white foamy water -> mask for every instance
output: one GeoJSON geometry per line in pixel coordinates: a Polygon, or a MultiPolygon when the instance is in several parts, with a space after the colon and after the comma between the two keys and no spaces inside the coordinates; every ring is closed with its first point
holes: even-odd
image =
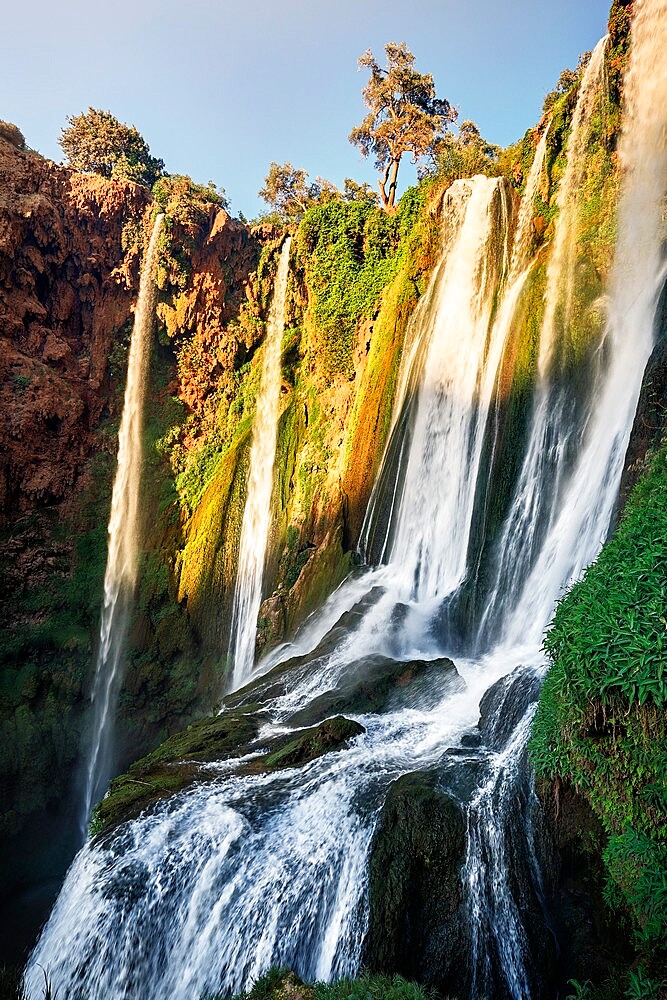
{"type": "Polygon", "coordinates": [[[282,245],[273,291],[266,331],[261,385],[254,418],[246,501],[242,526],[232,614],[230,646],[233,668],[230,690],[234,690],[248,680],[254,662],[257,622],[262,596],[262,584],[266,551],[269,534],[280,399],[282,342],[291,240],[289,236],[282,245]]]}

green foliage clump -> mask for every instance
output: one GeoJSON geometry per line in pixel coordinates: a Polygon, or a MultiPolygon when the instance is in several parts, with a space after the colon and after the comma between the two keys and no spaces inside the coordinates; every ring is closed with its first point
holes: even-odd
{"type": "Polygon", "coordinates": [[[325,366],[332,373],[347,376],[352,375],[352,355],[358,321],[372,317],[377,309],[382,291],[402,265],[408,252],[409,237],[424,203],[424,192],[414,187],[404,194],[395,215],[388,215],[369,200],[345,202],[334,201],[311,209],[304,215],[296,235],[296,252],[312,296],[314,321],[321,337],[325,366]]]}
{"type": "Polygon", "coordinates": [[[562,675],[562,690],[573,703],[580,706],[583,717],[589,713],[585,707],[590,698],[610,707],[618,694],[632,707],[650,702],[660,709],[667,705],[667,447],[655,456],[650,472],[636,488],[619,529],[581,581],[575,585],[559,606],[545,643],[546,648],[562,675]]]}
{"type": "Polygon", "coordinates": [[[560,603],[544,645],[552,660],[534,722],[529,752],[539,777],[567,779],[590,802],[609,838],[603,857],[609,879],[609,900],[621,901],[634,920],[638,950],[651,973],[651,963],[667,959],[667,733],[664,711],[667,706],[667,444],[655,455],[650,469],[631,496],[618,529],[597,560],[560,603]]]}
{"type": "MultiPolygon", "coordinates": [[[[318,982],[306,984],[288,968],[272,968],[255,982],[250,990],[235,997],[231,1000],[295,1000],[298,996],[302,1000],[431,1000],[433,994],[415,983],[409,982],[399,975],[390,976],[363,972],[356,978],[344,978],[331,983],[318,982]]],[[[209,995],[205,1000],[222,1000],[220,995],[209,995]]]]}
{"type": "Polygon", "coordinates": [[[32,378],[28,375],[24,373],[19,373],[14,375],[12,380],[14,389],[15,392],[20,395],[32,384],[32,378]]]}
{"type": "Polygon", "coordinates": [[[62,130],[59,143],[65,154],[68,165],[76,170],[96,173],[108,178],[135,182],[150,187],[164,171],[164,161],[152,156],[145,140],[135,127],[122,123],[109,112],[89,107],[87,112],[67,118],[69,125],[62,130]]]}
{"type": "Polygon", "coordinates": [[[457,135],[447,133],[435,146],[432,154],[433,174],[450,182],[462,178],[472,177],[478,174],[493,177],[502,174],[499,160],[500,148],[484,139],[475,123],[469,120],[461,123],[457,135]]]}
{"type": "Polygon", "coordinates": [[[0,120],[0,138],[8,142],[16,148],[20,150],[24,150],[26,146],[25,139],[22,132],[15,124],[0,120]]]}
{"type": "Polygon", "coordinates": [[[333,200],[340,200],[341,195],[335,185],[320,176],[313,182],[309,182],[307,172],[300,168],[295,168],[289,161],[282,165],[272,162],[265,180],[265,186],[257,193],[268,204],[271,211],[268,215],[260,217],[260,221],[267,222],[275,220],[280,225],[301,218],[308,209],[318,204],[324,204],[333,200]]]}
{"type": "Polygon", "coordinates": [[[186,226],[198,225],[208,217],[210,206],[213,205],[227,209],[229,205],[224,189],[218,187],[212,180],[205,185],[196,183],[188,175],[162,175],[153,185],[152,194],[156,203],[165,214],[186,226]]]}

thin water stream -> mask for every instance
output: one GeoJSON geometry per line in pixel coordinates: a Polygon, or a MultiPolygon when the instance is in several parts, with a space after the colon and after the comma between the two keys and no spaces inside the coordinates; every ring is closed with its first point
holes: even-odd
{"type": "Polygon", "coordinates": [[[258,612],[261,604],[265,556],[269,536],[274,467],[280,403],[281,358],[291,236],[282,245],[268,318],[264,349],[262,376],[253,427],[246,501],[242,526],[232,613],[231,635],[229,648],[232,665],[231,690],[238,688],[248,679],[254,662],[258,612]]]}
{"type": "Polygon", "coordinates": [[[129,615],[137,580],[140,529],[141,476],[143,457],[143,415],[152,332],[154,328],[156,299],[155,270],[164,215],[157,214],[142,269],[129,352],[127,377],[119,435],[117,470],[114,481],[108,535],[108,551],[98,649],[92,693],[93,716],[90,748],[88,753],[81,818],[82,838],[85,838],[92,807],[104,794],[113,769],[113,737],[116,706],[123,675],[123,653],[129,615]]]}

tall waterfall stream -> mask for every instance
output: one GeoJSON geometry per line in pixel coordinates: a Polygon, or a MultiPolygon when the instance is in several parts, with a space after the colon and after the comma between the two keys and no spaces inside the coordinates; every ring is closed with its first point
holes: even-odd
{"type": "Polygon", "coordinates": [[[265,553],[269,536],[271,505],[279,412],[281,375],[281,357],[291,238],[289,236],[282,245],[269,313],[265,343],[261,386],[256,408],[251,449],[246,501],[241,533],[237,577],[233,603],[230,650],[233,667],[231,689],[239,688],[248,678],[254,661],[257,620],[261,602],[265,553]]]}
{"type": "MultiPolygon", "coordinates": [[[[476,546],[472,528],[480,501],[499,373],[514,314],[532,266],[529,204],[515,212],[506,181],[481,177],[455,182],[445,196],[441,258],[409,326],[392,434],[364,528],[361,548],[372,565],[349,578],[291,642],[273,651],[251,671],[250,703],[264,674],[283,677],[282,694],[267,694],[258,750],[271,734],[299,724],[295,717],[371,657],[439,662],[451,654],[459,674],[433,669],[428,685],[382,712],[354,714],[365,730],[344,750],[280,772],[239,775],[234,760],[210,766],[216,777],[163,801],[100,842],[90,841],[77,856],[28,966],[28,994],[37,1000],[46,968],[59,994],[72,1000],[193,999],[213,991],[239,991],[271,966],[289,965],[306,979],[330,979],[359,971],[369,919],[369,851],[389,785],[406,772],[429,771],[464,804],[468,848],[463,871],[470,940],[470,996],[537,997],[526,919],[511,871],[516,838],[524,838],[529,866],[534,863],[525,746],[543,671],[542,636],[561,593],[596,556],[609,530],[643,373],[652,348],[655,311],[665,275],[662,210],[667,178],[665,71],[666,0],[643,0],[636,17],[626,88],[627,111],[620,152],[624,173],[616,257],[585,399],[572,400],[557,373],[560,342],[567,334],[572,270],[576,265],[577,172],[602,86],[605,39],[595,50],[583,76],[568,149],[570,164],[559,197],[532,417],[518,477],[478,613],[452,644],[449,614],[470,577],[476,546]],[[486,694],[486,725],[477,731],[481,698],[486,694]],[[474,731],[480,737],[474,745],[462,739],[474,731]]],[[[544,156],[543,138],[526,188],[528,200],[536,192],[544,156]]]]}
{"type": "Polygon", "coordinates": [[[122,678],[122,658],[131,603],[137,579],[140,526],[141,475],[143,455],[143,412],[152,332],[154,327],[156,298],[155,271],[163,214],[157,214],[142,270],[129,353],[127,377],[119,436],[117,473],[114,481],[108,534],[109,538],[98,651],[92,693],[93,712],[91,744],[87,764],[82,819],[84,836],[93,804],[103,795],[112,773],[113,734],[115,709],[122,678]]]}

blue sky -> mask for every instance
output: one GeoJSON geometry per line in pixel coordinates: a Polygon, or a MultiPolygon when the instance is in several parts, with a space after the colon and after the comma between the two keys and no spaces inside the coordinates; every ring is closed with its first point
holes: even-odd
{"type": "MultiPolygon", "coordinates": [[[[348,132],[364,116],[360,90],[367,77],[356,69],[357,58],[369,47],[380,57],[386,41],[406,41],[415,54],[417,69],[434,74],[438,92],[460,109],[461,120],[472,117],[489,140],[506,146],[538,120],[542,101],[565,66],[575,66],[580,53],[592,47],[604,32],[610,0],[363,0],[281,0],[189,0],[61,0],[24,1],[6,6],[0,38],[0,118],[18,123],[30,145],[55,160],[63,156],[56,140],[68,114],[77,114],[89,105],[112,111],[119,119],[135,124],[171,172],[189,173],[197,182],[212,180],[226,188],[234,212],[254,216],[264,206],[256,197],[271,160],[291,162],[341,185],[345,175],[375,183],[375,171],[347,141],[348,132]]],[[[414,168],[401,164],[399,192],[414,179],[414,168]]]]}

